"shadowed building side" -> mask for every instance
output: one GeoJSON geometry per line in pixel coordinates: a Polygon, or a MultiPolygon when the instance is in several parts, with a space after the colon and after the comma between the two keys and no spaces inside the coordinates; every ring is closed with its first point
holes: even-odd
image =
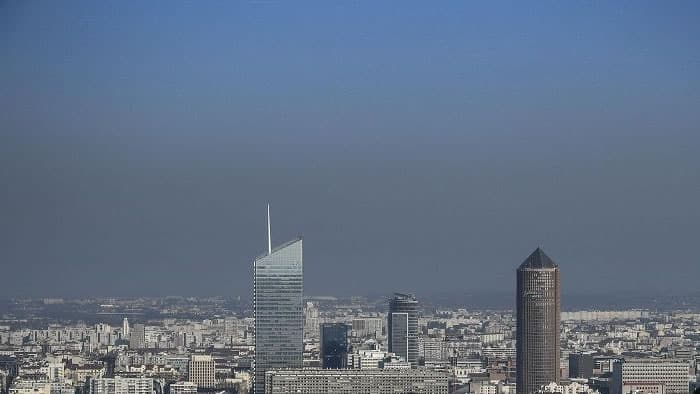
{"type": "Polygon", "coordinates": [[[347,368],[347,361],[349,348],[348,337],[349,325],[342,323],[323,323],[320,327],[320,356],[323,369],[343,369],[347,368]]]}
{"type": "Polygon", "coordinates": [[[418,346],[418,336],[419,332],[418,317],[418,302],[413,295],[395,293],[389,304],[389,312],[387,318],[388,350],[403,358],[415,368],[418,364],[419,353],[418,346]]]}

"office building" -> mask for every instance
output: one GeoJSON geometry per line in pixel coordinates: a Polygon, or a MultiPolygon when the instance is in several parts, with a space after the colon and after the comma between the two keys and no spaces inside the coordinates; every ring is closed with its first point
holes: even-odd
{"type": "Polygon", "coordinates": [[[253,288],[254,333],[255,354],[253,394],[263,394],[265,390],[265,371],[275,369],[294,369],[303,367],[303,329],[304,323],[303,306],[303,283],[302,238],[295,239],[273,249],[270,235],[269,208],[268,206],[268,252],[254,259],[253,288]]]}
{"type": "Polygon", "coordinates": [[[388,347],[389,351],[409,362],[413,367],[417,366],[419,357],[418,340],[418,303],[416,299],[413,295],[395,293],[393,298],[390,301],[387,319],[388,341],[388,347]]]}
{"type": "Polygon", "coordinates": [[[560,269],[539,247],[517,269],[516,332],[516,351],[517,363],[516,380],[517,394],[531,394],[549,383],[560,383],[560,315],[561,309],[560,286],[560,269]]]}
{"type": "Polygon", "coordinates": [[[364,370],[347,369],[343,370],[327,370],[310,369],[306,370],[271,370],[266,373],[266,394],[299,393],[330,394],[379,393],[447,394],[448,392],[448,375],[421,369],[386,369],[364,370]]]}
{"type": "Polygon", "coordinates": [[[320,325],[321,344],[320,352],[322,367],[325,369],[342,369],[347,368],[348,350],[348,332],[349,326],[342,323],[325,323],[320,325]]]}
{"type": "Polygon", "coordinates": [[[592,353],[570,353],[569,356],[569,378],[585,378],[587,379],[593,376],[594,362],[592,353]]]}
{"type": "Polygon", "coordinates": [[[153,394],[154,385],[152,378],[137,378],[115,377],[113,378],[99,378],[90,380],[90,386],[91,394],[153,394]]]}
{"type": "Polygon", "coordinates": [[[215,386],[215,363],[211,355],[192,355],[188,367],[188,381],[194,384],[199,388],[211,388],[215,386]]]}
{"type": "Polygon", "coordinates": [[[659,394],[687,394],[689,391],[689,365],[687,361],[672,359],[630,359],[617,361],[613,365],[613,370],[610,394],[621,394],[636,390],[641,390],[648,393],[659,394]]]}

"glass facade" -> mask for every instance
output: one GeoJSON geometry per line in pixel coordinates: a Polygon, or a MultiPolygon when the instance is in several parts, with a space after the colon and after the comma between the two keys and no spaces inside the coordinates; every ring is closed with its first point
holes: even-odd
{"type": "Polygon", "coordinates": [[[415,368],[418,364],[419,353],[418,344],[418,303],[414,296],[396,293],[390,302],[387,326],[389,351],[403,358],[415,368]]]}
{"type": "Polygon", "coordinates": [[[348,325],[340,323],[325,323],[320,326],[321,344],[321,355],[322,367],[325,369],[343,369],[347,367],[348,347],[348,325]]]}
{"type": "Polygon", "coordinates": [[[254,394],[261,394],[265,392],[264,383],[265,371],[275,369],[302,368],[303,346],[303,284],[302,239],[300,238],[272,249],[271,253],[256,258],[254,262],[254,283],[253,294],[255,354],[254,375],[254,394]]]}

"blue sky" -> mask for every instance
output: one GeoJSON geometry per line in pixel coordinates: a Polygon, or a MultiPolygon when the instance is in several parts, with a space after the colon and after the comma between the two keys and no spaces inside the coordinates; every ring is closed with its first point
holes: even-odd
{"type": "Polygon", "coordinates": [[[688,288],[700,274],[695,240],[699,223],[700,108],[700,5],[696,2],[348,2],[176,2],[4,1],[0,7],[0,178],[7,189],[0,196],[0,259],[15,279],[0,295],[46,293],[164,294],[178,287],[197,294],[248,294],[250,260],[265,248],[264,203],[273,202],[273,235],[280,242],[301,233],[306,236],[306,293],[359,293],[380,289],[404,291],[511,289],[516,266],[540,243],[563,268],[565,289],[572,292],[688,288]],[[106,275],[115,279],[107,284],[84,286],[84,281],[99,283],[106,275]],[[404,268],[394,284],[387,279],[399,266],[404,268]],[[60,274],[65,282],[45,289],[60,274]]]}

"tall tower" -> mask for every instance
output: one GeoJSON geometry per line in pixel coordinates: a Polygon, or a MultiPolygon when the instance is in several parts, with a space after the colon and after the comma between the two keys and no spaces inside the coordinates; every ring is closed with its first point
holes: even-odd
{"type": "Polygon", "coordinates": [[[517,320],[516,335],[517,357],[517,394],[530,394],[536,391],[543,385],[553,382],[559,382],[560,374],[560,339],[561,287],[559,267],[538,247],[517,269],[517,320]]]}
{"type": "Polygon", "coordinates": [[[388,350],[403,358],[410,363],[412,367],[417,367],[419,355],[418,346],[418,302],[413,295],[395,293],[389,304],[389,312],[387,317],[388,341],[388,350]]]}
{"type": "Polygon", "coordinates": [[[268,208],[268,252],[254,259],[253,268],[253,297],[255,354],[253,394],[265,394],[265,372],[274,369],[299,369],[303,367],[303,328],[304,324],[303,303],[303,282],[302,241],[301,237],[276,247],[272,247],[270,232],[269,205],[268,208]]]}
{"type": "Polygon", "coordinates": [[[130,332],[130,328],[129,323],[127,317],[124,317],[123,321],[122,332],[123,339],[127,339],[129,336],[130,332]]]}

